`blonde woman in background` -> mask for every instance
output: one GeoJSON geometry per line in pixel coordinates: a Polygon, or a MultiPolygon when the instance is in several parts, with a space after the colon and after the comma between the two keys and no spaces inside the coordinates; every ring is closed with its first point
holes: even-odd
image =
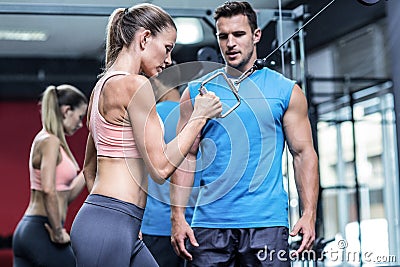
{"type": "Polygon", "coordinates": [[[14,267],[39,266],[53,267],[75,266],[75,259],[70,244],[70,237],[63,225],[66,218],[68,205],[79,195],[85,184],[82,172],[78,173],[79,167],[65,139],[65,135],[72,135],[82,127],[82,118],[86,115],[87,105],[87,98],[81,91],[70,85],[62,85],[58,86],[50,86],[44,91],[41,102],[41,116],[43,128],[34,138],[31,148],[29,162],[30,182],[31,192],[29,206],[14,232],[13,239],[14,267]]]}

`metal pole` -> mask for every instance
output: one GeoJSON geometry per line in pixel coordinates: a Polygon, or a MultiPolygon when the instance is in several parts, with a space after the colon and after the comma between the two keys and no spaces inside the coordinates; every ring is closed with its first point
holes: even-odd
{"type": "Polygon", "coordinates": [[[362,253],[362,243],[361,222],[361,213],[360,192],[360,187],[358,178],[357,157],[357,152],[356,139],[355,128],[354,107],[354,98],[352,92],[349,92],[350,101],[351,115],[352,130],[353,148],[354,173],[355,177],[354,176],[356,195],[355,193],[356,207],[356,211],[358,226],[359,236],[358,234],[360,248],[359,255],[360,262],[360,266],[364,265],[363,264],[362,253]]]}
{"type": "MultiPolygon", "coordinates": [[[[299,33],[299,41],[298,39],[299,45],[300,63],[300,73],[302,90],[305,92],[307,92],[308,87],[307,89],[306,76],[307,76],[306,71],[306,60],[305,53],[304,36],[304,32],[302,29],[299,33]]],[[[301,21],[299,21],[298,25],[300,26],[298,27],[303,27],[303,22],[301,21]]]]}

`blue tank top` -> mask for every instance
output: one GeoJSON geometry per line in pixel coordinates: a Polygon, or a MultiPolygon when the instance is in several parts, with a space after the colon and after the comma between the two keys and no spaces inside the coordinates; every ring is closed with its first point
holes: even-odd
{"type": "MultiPolygon", "coordinates": [[[[241,104],[236,110],[224,118],[209,120],[202,131],[200,150],[202,157],[199,169],[200,183],[199,193],[192,221],[192,227],[221,228],[247,228],[281,226],[288,226],[288,197],[283,185],[282,168],[282,155],[285,141],[282,125],[283,116],[288,107],[293,87],[295,82],[286,78],[277,72],[265,68],[254,73],[242,82],[238,88],[241,104]]],[[[230,91],[222,76],[219,76],[205,85],[207,90],[215,92],[220,98],[223,103],[224,111],[236,103],[236,99],[230,91]]],[[[217,72],[215,71],[198,80],[189,83],[190,94],[193,104],[202,80],[217,72]]]]}
{"type": "MultiPolygon", "coordinates": [[[[163,185],[155,183],[149,176],[148,187],[148,193],[147,202],[142,222],[141,230],[143,234],[161,236],[171,236],[170,208],[170,200],[169,189],[170,183],[168,179],[163,185]]],[[[165,101],[157,104],[156,106],[157,112],[164,124],[164,137],[166,144],[176,136],[176,129],[179,116],[179,102],[165,101]]],[[[187,206],[185,215],[189,225],[191,221],[193,212],[193,208],[187,206]]],[[[192,204],[188,203],[191,206],[195,206],[192,204]]]]}

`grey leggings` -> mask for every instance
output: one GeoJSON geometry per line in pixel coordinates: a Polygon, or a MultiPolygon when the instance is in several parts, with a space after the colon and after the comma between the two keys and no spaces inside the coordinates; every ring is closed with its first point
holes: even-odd
{"type": "Polygon", "coordinates": [[[64,245],[58,245],[51,242],[49,235],[44,226],[45,222],[49,224],[47,217],[41,216],[25,215],[21,220],[14,232],[12,244],[13,244],[13,249],[14,259],[13,257],[14,267],[32,267],[36,266],[59,267],[75,267],[75,259],[70,244],[64,245]]]}
{"type": "Polygon", "coordinates": [[[90,194],[78,213],[73,223],[71,231],[71,239],[72,247],[76,257],[77,267],[85,267],[116,266],[120,267],[143,266],[149,267],[158,266],[152,255],[144,244],[138,237],[144,210],[132,204],[110,197],[94,194],[90,194]]]}

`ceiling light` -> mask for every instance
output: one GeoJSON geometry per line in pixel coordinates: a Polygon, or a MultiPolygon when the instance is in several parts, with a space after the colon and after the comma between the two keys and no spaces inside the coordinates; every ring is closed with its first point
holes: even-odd
{"type": "Polygon", "coordinates": [[[179,18],[174,18],[174,21],[176,25],[177,29],[177,38],[176,43],[181,44],[193,44],[198,43],[202,41],[204,37],[203,34],[203,29],[199,19],[195,18],[177,17],[179,18]]]}
{"type": "Polygon", "coordinates": [[[48,37],[46,33],[42,31],[37,31],[17,30],[0,30],[0,40],[21,41],[46,41],[48,37]]]}

